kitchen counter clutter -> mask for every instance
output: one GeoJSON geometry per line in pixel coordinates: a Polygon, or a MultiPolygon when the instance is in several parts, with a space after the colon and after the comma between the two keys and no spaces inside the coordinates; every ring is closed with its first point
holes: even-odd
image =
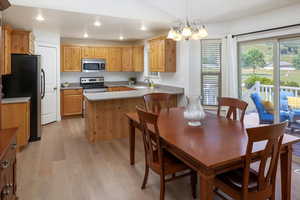
{"type": "MultiPolygon", "coordinates": [[[[151,89],[143,84],[139,84],[132,87],[135,90],[123,91],[118,91],[98,93],[90,93],[84,94],[85,102],[84,100],[85,106],[84,114],[85,120],[85,130],[86,136],[89,142],[93,143],[97,141],[110,140],[120,138],[128,137],[129,133],[128,122],[125,116],[125,113],[131,112],[135,111],[137,105],[144,105],[143,95],[151,93],[156,93],[160,92],[173,94],[170,101],[170,107],[177,107],[177,101],[178,95],[182,95],[185,89],[181,88],[158,85],[158,87],[151,89]]],[[[122,86],[121,84],[118,86],[122,86]]]]}

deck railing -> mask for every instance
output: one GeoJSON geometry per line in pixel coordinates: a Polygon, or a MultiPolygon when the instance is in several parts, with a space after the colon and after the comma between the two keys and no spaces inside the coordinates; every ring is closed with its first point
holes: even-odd
{"type": "MultiPolygon", "coordinates": [[[[248,110],[255,110],[255,108],[250,98],[250,95],[254,92],[255,92],[259,93],[262,98],[264,99],[272,102],[273,101],[274,91],[274,86],[272,85],[264,85],[259,82],[256,82],[251,88],[243,92],[243,94],[242,99],[250,103],[248,110]]],[[[281,86],[280,89],[280,91],[285,91],[293,93],[293,96],[298,97],[300,97],[300,87],[281,86]]]]}

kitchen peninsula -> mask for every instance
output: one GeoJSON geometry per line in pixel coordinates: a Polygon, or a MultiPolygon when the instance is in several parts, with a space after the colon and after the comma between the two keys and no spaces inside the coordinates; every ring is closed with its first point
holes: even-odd
{"type": "Polygon", "coordinates": [[[130,87],[131,89],[127,91],[118,91],[99,93],[90,93],[84,94],[85,102],[85,110],[84,115],[86,122],[86,136],[88,140],[92,143],[96,141],[110,140],[120,138],[128,137],[129,133],[128,122],[124,114],[130,112],[134,112],[137,105],[143,105],[143,95],[151,93],[168,93],[172,94],[171,107],[177,107],[177,99],[183,94],[184,90],[183,88],[174,87],[159,85],[153,89],[147,87],[142,85],[136,85],[138,86],[130,87]]]}

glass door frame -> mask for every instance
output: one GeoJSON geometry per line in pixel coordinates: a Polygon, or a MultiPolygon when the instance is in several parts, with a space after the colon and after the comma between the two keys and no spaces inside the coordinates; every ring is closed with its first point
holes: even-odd
{"type": "Polygon", "coordinates": [[[274,104],[274,112],[275,110],[274,117],[274,123],[279,123],[280,121],[280,62],[281,58],[280,49],[280,42],[283,40],[293,39],[296,38],[300,38],[300,34],[292,34],[294,35],[289,35],[276,37],[257,39],[256,40],[240,41],[237,42],[237,50],[238,78],[238,94],[239,98],[242,98],[242,90],[241,86],[242,82],[241,77],[242,79],[241,62],[240,58],[241,54],[241,44],[249,44],[253,43],[254,44],[260,42],[271,42],[273,45],[273,77],[274,97],[273,96],[274,104]]]}

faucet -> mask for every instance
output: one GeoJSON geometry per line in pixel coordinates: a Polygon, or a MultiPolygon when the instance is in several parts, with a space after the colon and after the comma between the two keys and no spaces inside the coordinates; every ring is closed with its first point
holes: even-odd
{"type": "Polygon", "coordinates": [[[154,84],[153,79],[152,81],[149,77],[145,77],[144,81],[147,82],[149,88],[150,87],[154,87],[154,84]]]}

